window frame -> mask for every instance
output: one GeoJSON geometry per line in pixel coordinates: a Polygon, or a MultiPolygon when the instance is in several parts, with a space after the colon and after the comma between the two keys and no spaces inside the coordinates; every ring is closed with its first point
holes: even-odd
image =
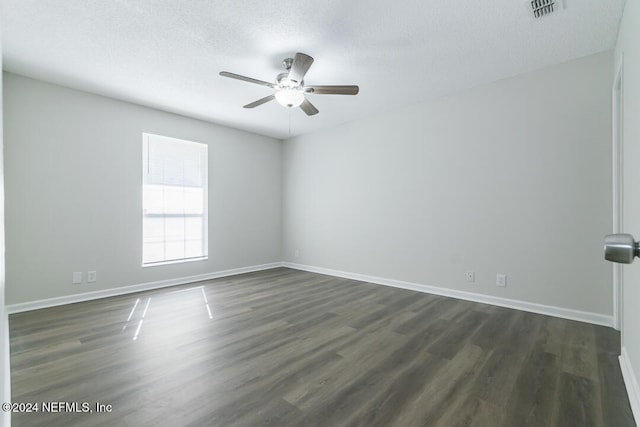
{"type": "MultiPolygon", "coordinates": [[[[143,132],[142,135],[142,176],[141,195],[142,207],[141,212],[142,234],[141,242],[142,246],[141,251],[141,264],[142,268],[166,265],[208,260],[209,247],[208,236],[208,206],[209,202],[208,193],[208,144],[190,140],[143,132]],[[152,144],[152,138],[158,138],[167,142],[171,142],[191,144],[199,144],[204,151],[204,155],[199,157],[202,165],[201,175],[201,181],[204,185],[194,188],[201,188],[203,193],[202,202],[202,213],[147,213],[145,210],[145,190],[147,185],[157,185],[165,187],[171,187],[170,184],[162,183],[160,184],[148,182],[148,177],[150,173],[150,144],[152,144]],[[199,241],[201,245],[202,255],[189,257],[167,259],[166,254],[167,236],[165,228],[163,236],[163,240],[165,255],[163,260],[145,262],[145,240],[149,237],[145,235],[145,218],[202,218],[201,235],[199,241]]],[[[185,230],[182,239],[185,245],[187,240],[185,230]]],[[[189,186],[183,185],[181,186],[174,186],[180,188],[189,188],[189,186]]]]}

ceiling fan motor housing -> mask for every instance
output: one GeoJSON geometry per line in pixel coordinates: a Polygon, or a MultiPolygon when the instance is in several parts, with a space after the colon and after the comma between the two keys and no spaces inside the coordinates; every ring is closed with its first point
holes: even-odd
{"type": "Polygon", "coordinates": [[[288,73],[280,73],[276,78],[275,84],[279,88],[284,89],[282,88],[297,89],[302,89],[304,81],[298,83],[294,81],[289,79],[288,73]]]}

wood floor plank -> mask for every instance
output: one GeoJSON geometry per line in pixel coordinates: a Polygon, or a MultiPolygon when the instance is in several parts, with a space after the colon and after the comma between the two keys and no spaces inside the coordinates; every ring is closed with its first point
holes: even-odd
{"type": "Polygon", "coordinates": [[[516,319],[517,311],[503,308],[499,308],[488,316],[487,320],[478,328],[471,338],[471,342],[485,349],[494,349],[498,344],[502,344],[509,327],[516,319]]]}
{"type": "Polygon", "coordinates": [[[565,331],[565,344],[561,355],[562,365],[562,370],[573,375],[587,378],[593,381],[598,381],[597,360],[597,352],[596,339],[593,326],[579,322],[570,322],[565,331]]]}
{"type": "Polygon", "coordinates": [[[400,346],[406,342],[407,338],[400,335],[387,335],[381,338],[371,335],[366,339],[359,341],[358,345],[338,353],[342,358],[342,363],[335,365],[333,369],[322,370],[316,377],[310,379],[308,383],[299,384],[284,396],[285,400],[295,405],[302,410],[307,410],[315,406],[319,406],[334,395],[340,390],[346,388],[356,377],[365,376],[377,369],[379,364],[391,354],[400,346]]]}
{"type": "Polygon", "coordinates": [[[447,359],[452,360],[465,345],[468,340],[486,319],[488,315],[484,313],[476,311],[468,311],[455,321],[448,321],[449,327],[446,332],[435,341],[430,351],[433,354],[447,359]]]}
{"type": "Polygon", "coordinates": [[[422,391],[425,384],[430,383],[447,362],[445,359],[438,358],[428,353],[425,348],[412,362],[404,364],[397,364],[391,369],[387,370],[387,376],[386,380],[376,393],[369,397],[367,405],[358,412],[350,415],[348,425],[353,426],[372,427],[376,426],[385,427],[399,424],[403,413],[408,412],[407,408],[422,391]]]}
{"type": "Polygon", "coordinates": [[[626,391],[619,386],[624,382],[621,374],[617,355],[608,351],[605,351],[598,354],[598,367],[603,424],[608,424],[612,426],[620,426],[633,425],[633,415],[630,409],[630,405],[626,391]]]}
{"type": "MultiPolygon", "coordinates": [[[[502,408],[467,394],[467,398],[456,405],[448,405],[446,412],[438,421],[434,426],[437,427],[477,427],[500,426],[504,416],[502,408]]],[[[517,423],[514,425],[518,426],[521,424],[517,423]]]]}
{"type": "Polygon", "coordinates": [[[449,405],[458,405],[466,396],[478,373],[475,367],[485,365],[490,353],[472,344],[465,344],[451,360],[439,369],[432,380],[424,384],[415,394],[410,404],[404,407],[408,410],[400,414],[395,423],[396,426],[435,425],[445,416],[449,405]]]}
{"type": "Polygon", "coordinates": [[[619,333],[608,328],[443,297],[284,268],[275,269],[10,315],[12,394],[14,402],[63,402],[113,405],[110,413],[47,412],[12,414],[13,426],[364,426],[542,426],[635,426],[617,359],[620,348],[619,333]]]}
{"type": "Polygon", "coordinates": [[[560,372],[560,364],[557,356],[534,348],[525,361],[508,398],[501,426],[507,427],[516,425],[523,426],[546,426],[551,425],[556,407],[556,402],[558,398],[557,382],[560,372]]]}
{"type": "Polygon", "coordinates": [[[600,404],[595,398],[595,392],[596,384],[592,381],[586,378],[564,372],[560,375],[558,395],[562,397],[557,406],[555,421],[552,425],[559,427],[568,426],[581,426],[588,427],[602,425],[602,418],[599,410],[600,404]]]}

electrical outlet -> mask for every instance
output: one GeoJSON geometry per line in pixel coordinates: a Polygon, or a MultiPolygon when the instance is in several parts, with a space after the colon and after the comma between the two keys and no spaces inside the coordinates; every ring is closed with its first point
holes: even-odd
{"type": "Polygon", "coordinates": [[[298,258],[299,256],[299,249],[295,249],[295,253],[294,254],[295,258],[298,258]]]}
{"type": "Polygon", "coordinates": [[[501,287],[506,287],[507,282],[507,278],[506,274],[502,274],[498,273],[496,277],[496,286],[501,287]]]}
{"type": "Polygon", "coordinates": [[[467,282],[471,282],[471,283],[475,282],[475,272],[473,271],[467,271],[466,274],[466,278],[467,282]]]}
{"type": "Polygon", "coordinates": [[[88,271],[87,276],[87,282],[90,283],[96,282],[97,278],[97,272],[95,271],[88,271]]]}
{"type": "Polygon", "coordinates": [[[72,284],[81,284],[82,282],[82,272],[73,272],[72,277],[72,284]]]}

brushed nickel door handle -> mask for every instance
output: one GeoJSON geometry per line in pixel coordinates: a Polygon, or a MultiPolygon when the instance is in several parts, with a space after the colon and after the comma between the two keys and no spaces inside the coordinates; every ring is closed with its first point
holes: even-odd
{"type": "Polygon", "coordinates": [[[628,264],[632,263],[635,257],[640,256],[640,244],[635,240],[631,234],[611,234],[605,236],[605,242],[604,247],[605,259],[612,262],[628,264]]]}

